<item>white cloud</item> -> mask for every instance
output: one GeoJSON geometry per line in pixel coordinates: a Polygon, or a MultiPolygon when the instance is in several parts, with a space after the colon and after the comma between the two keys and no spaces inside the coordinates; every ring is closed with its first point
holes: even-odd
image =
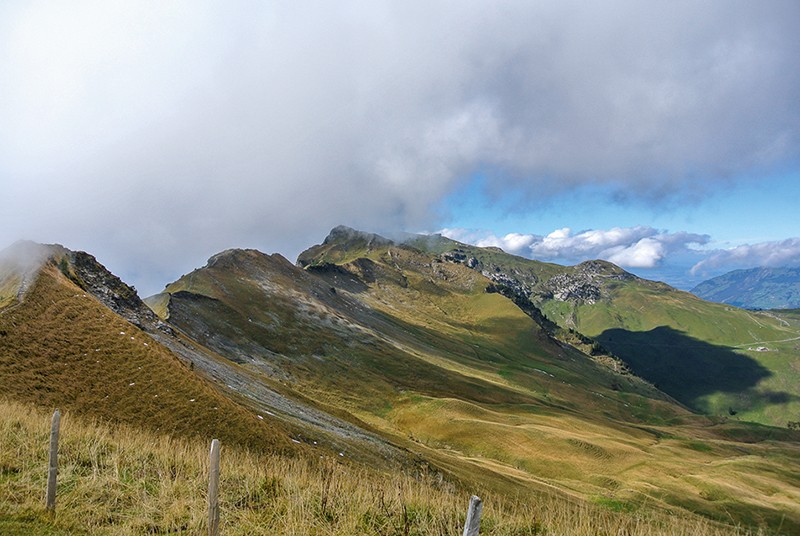
{"type": "Polygon", "coordinates": [[[514,233],[510,233],[502,237],[487,236],[476,241],[475,244],[480,247],[487,247],[491,246],[498,247],[508,252],[515,254],[523,254],[524,251],[530,248],[532,244],[539,238],[533,235],[514,233]]]}
{"type": "Polygon", "coordinates": [[[620,266],[632,268],[654,268],[663,260],[667,253],[665,243],[653,238],[644,238],[627,247],[620,247],[619,251],[608,252],[607,260],[620,266]]]}
{"type": "MultiPolygon", "coordinates": [[[[611,184],[630,195],[658,196],[716,186],[721,181],[783,165],[800,157],[800,81],[796,65],[800,44],[796,36],[800,4],[791,1],[762,4],[732,1],[643,3],[626,0],[591,3],[572,1],[483,3],[446,1],[302,2],[79,0],[67,3],[13,0],[0,3],[0,191],[9,202],[0,210],[0,245],[25,237],[88,249],[147,291],[200,263],[222,248],[245,245],[292,255],[338,223],[369,229],[429,228],[436,222],[435,205],[473,171],[485,171],[492,188],[533,196],[586,183],[611,184]]],[[[587,251],[621,255],[640,239],[601,235],[581,241],[587,251]]],[[[629,259],[639,263],[658,258],[658,248],[646,242],[629,259]]],[[[509,247],[525,250],[526,237],[506,237],[509,247]]],[[[540,248],[563,249],[555,237],[540,248]]]]}
{"type": "Polygon", "coordinates": [[[766,242],[749,245],[741,245],[733,248],[713,251],[708,257],[694,265],[691,270],[691,274],[703,274],[715,269],[726,268],[730,270],[740,268],[800,266],[800,238],[792,238],[781,241],[766,242]]]}
{"type": "Polygon", "coordinates": [[[491,246],[499,247],[510,253],[544,261],[579,262],[589,259],[603,259],[628,268],[653,268],[660,265],[669,256],[685,252],[693,245],[703,245],[709,241],[709,236],[683,232],[673,233],[644,226],[625,228],[616,227],[608,230],[587,230],[574,234],[570,228],[557,229],[545,236],[529,234],[512,233],[499,237],[487,232],[478,232],[460,229],[444,229],[439,233],[450,238],[482,247],[491,246]]]}
{"type": "Polygon", "coordinates": [[[616,227],[609,230],[589,230],[573,235],[571,229],[565,228],[557,230],[544,237],[540,243],[531,245],[531,251],[533,255],[545,258],[555,258],[562,257],[567,258],[591,255],[598,257],[620,251],[619,247],[627,247],[646,237],[658,234],[657,230],[648,227],[638,226],[627,228],[620,228],[616,227]]]}

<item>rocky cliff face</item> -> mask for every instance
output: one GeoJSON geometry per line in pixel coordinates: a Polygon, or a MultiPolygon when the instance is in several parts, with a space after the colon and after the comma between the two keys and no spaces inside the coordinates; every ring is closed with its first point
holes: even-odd
{"type": "Polygon", "coordinates": [[[584,262],[562,273],[555,275],[537,287],[535,291],[539,299],[552,299],[558,301],[592,305],[609,297],[608,288],[608,283],[615,281],[625,281],[635,279],[635,276],[610,263],[603,261],[594,260],[584,262]]]}
{"type": "Polygon", "coordinates": [[[94,296],[104,305],[136,326],[145,331],[161,330],[167,332],[172,331],[167,324],[160,320],[157,316],[142,300],[138,295],[135,288],[126,284],[118,277],[108,270],[91,255],[82,251],[74,252],[70,251],[56,263],[62,273],[84,290],[94,296]]]}
{"type": "Polygon", "coordinates": [[[595,340],[582,334],[574,329],[562,327],[546,317],[537,304],[550,300],[569,302],[575,305],[593,305],[604,299],[610,299],[610,290],[614,282],[636,279],[633,275],[610,263],[598,260],[588,261],[573,267],[563,267],[563,271],[544,279],[533,272],[478,259],[469,249],[457,247],[438,256],[440,261],[464,265],[479,272],[493,282],[485,291],[500,294],[510,299],[526,314],[540,325],[548,335],[563,343],[571,345],[605,365],[622,374],[627,374],[631,371],[623,362],[595,340]]]}
{"type": "Polygon", "coordinates": [[[546,300],[567,301],[579,304],[594,304],[608,296],[608,282],[632,280],[635,276],[608,262],[596,260],[585,262],[573,267],[564,267],[563,271],[544,279],[529,271],[524,271],[480,260],[465,249],[457,248],[439,255],[441,261],[462,264],[477,271],[498,285],[511,290],[514,295],[525,298],[534,303],[546,300]]]}
{"type": "Polygon", "coordinates": [[[465,265],[469,268],[479,272],[497,285],[511,290],[516,296],[530,297],[538,280],[533,274],[525,273],[514,270],[509,270],[490,262],[484,262],[473,256],[463,249],[457,248],[438,256],[441,261],[465,265]]]}

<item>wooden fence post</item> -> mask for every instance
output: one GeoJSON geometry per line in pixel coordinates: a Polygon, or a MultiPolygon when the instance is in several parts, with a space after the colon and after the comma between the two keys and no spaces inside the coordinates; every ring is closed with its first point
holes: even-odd
{"type": "Polygon", "coordinates": [[[49,452],[48,476],[46,492],[46,509],[55,511],[58,464],[57,462],[58,450],[58,443],[60,427],[60,412],[57,408],[52,416],[51,425],[49,452]]]}
{"type": "Polygon", "coordinates": [[[478,496],[471,496],[466,519],[463,534],[463,536],[479,536],[480,520],[482,509],[482,501],[478,496]]]}
{"type": "Polygon", "coordinates": [[[210,456],[209,482],[208,495],[208,536],[219,536],[219,524],[220,518],[218,501],[220,464],[220,443],[218,439],[213,439],[211,443],[210,456]]]}

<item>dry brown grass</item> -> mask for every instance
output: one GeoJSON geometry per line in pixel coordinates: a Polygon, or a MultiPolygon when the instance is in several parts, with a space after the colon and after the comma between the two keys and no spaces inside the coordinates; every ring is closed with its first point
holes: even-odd
{"type": "MultiPolygon", "coordinates": [[[[33,535],[80,534],[114,535],[165,534],[203,534],[205,530],[208,442],[172,438],[125,426],[109,427],[67,413],[62,420],[59,487],[56,515],[51,517],[44,510],[43,500],[46,478],[49,414],[30,406],[0,400],[0,533],[33,535]]],[[[222,535],[349,535],[362,534],[385,535],[460,535],[469,494],[450,484],[422,475],[383,474],[328,458],[305,458],[260,454],[223,443],[221,477],[222,535]]],[[[633,512],[617,512],[590,504],[543,497],[535,501],[520,502],[486,494],[481,534],[504,535],[671,535],[730,536],[749,532],[695,518],[668,516],[642,508],[633,512]]]]}
{"type": "Polygon", "coordinates": [[[280,423],[259,421],[255,415],[230,400],[193,372],[170,352],[62,276],[54,266],[43,269],[34,286],[19,305],[0,311],[0,383],[6,396],[43,407],[60,408],[115,422],[127,423],[176,435],[211,435],[237,443],[270,448],[290,448],[288,437],[280,423]]]}

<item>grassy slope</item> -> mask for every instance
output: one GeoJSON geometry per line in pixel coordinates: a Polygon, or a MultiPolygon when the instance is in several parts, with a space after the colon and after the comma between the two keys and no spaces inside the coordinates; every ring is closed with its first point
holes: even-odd
{"type": "Polygon", "coordinates": [[[17,299],[17,293],[22,283],[22,278],[15,274],[10,274],[5,277],[0,277],[0,310],[16,303],[17,299]]]}
{"type": "Polygon", "coordinates": [[[46,407],[57,407],[103,419],[184,435],[212,436],[258,447],[289,448],[288,438],[279,425],[267,426],[252,414],[220,394],[216,389],[193,373],[171,353],[138,329],[115,314],[63,276],[55,266],[48,265],[42,271],[23,301],[0,311],[0,380],[4,396],[46,407]]]}
{"type": "Polygon", "coordinates": [[[509,493],[551,489],[618,508],[692,509],[717,519],[778,526],[785,512],[791,525],[800,522],[797,491],[782,467],[797,468],[797,449],[779,439],[764,441],[764,432],[739,424],[715,424],[688,413],[642,382],[601,367],[582,354],[559,346],[544,336],[538,326],[503,296],[485,293],[486,279],[463,266],[431,262],[428,257],[410,249],[384,246],[335,249],[331,244],[314,252],[327,261],[338,260],[338,268],[315,261],[303,272],[282,259],[248,251],[228,252],[168,287],[170,320],[181,329],[224,354],[227,349],[246,349],[227,354],[258,369],[260,359],[280,368],[287,382],[319,401],[345,410],[459,478],[509,493]],[[742,443],[752,435],[759,438],[755,446],[742,443]]]}
{"type": "MultiPolygon", "coordinates": [[[[770,312],[754,312],[704,301],[686,292],[676,290],[664,284],[632,277],[621,280],[610,277],[598,279],[605,296],[594,304],[536,297],[546,289],[551,278],[560,274],[570,275],[580,272],[582,266],[566,267],[524,259],[492,248],[478,248],[439,237],[419,237],[411,243],[437,255],[459,249],[488,267],[498,267],[515,278],[528,283],[535,301],[550,320],[565,328],[574,328],[586,335],[596,338],[607,348],[630,363],[634,370],[685,404],[704,412],[781,426],[800,415],[800,327],[782,320],[770,312]],[[758,352],[750,349],[765,346],[769,351],[758,352]]],[[[609,276],[625,273],[612,265],[603,263],[609,276]]]]}
{"type": "Polygon", "coordinates": [[[648,282],[638,280],[615,290],[611,300],[593,305],[577,305],[571,312],[579,330],[595,338],[631,364],[633,369],[649,379],[677,398],[707,413],[724,414],[735,412],[737,418],[783,426],[791,415],[800,414],[800,353],[797,348],[800,332],[796,326],[787,325],[770,313],[752,312],[704,301],[684,292],[672,290],[666,292],[648,282]],[[758,348],[765,348],[770,351],[754,351],[758,348]]]}
{"type": "MultiPolygon", "coordinates": [[[[46,455],[49,415],[28,406],[0,401],[0,525],[0,534],[33,536],[78,535],[203,534],[206,515],[205,495],[208,451],[205,443],[172,438],[125,426],[110,428],[67,413],[62,422],[57,516],[51,517],[44,512],[42,497],[46,479],[46,455]]],[[[458,534],[462,527],[469,493],[423,473],[412,476],[383,474],[327,458],[304,459],[254,453],[223,443],[221,461],[221,532],[226,535],[283,534],[350,535],[361,534],[458,534]]],[[[566,534],[578,536],[605,534],[688,536],[743,536],[750,533],[687,515],[668,515],[647,509],[630,510],[616,500],[597,505],[565,501],[545,494],[517,502],[484,489],[472,489],[485,499],[480,534],[505,535],[566,534]]]]}

